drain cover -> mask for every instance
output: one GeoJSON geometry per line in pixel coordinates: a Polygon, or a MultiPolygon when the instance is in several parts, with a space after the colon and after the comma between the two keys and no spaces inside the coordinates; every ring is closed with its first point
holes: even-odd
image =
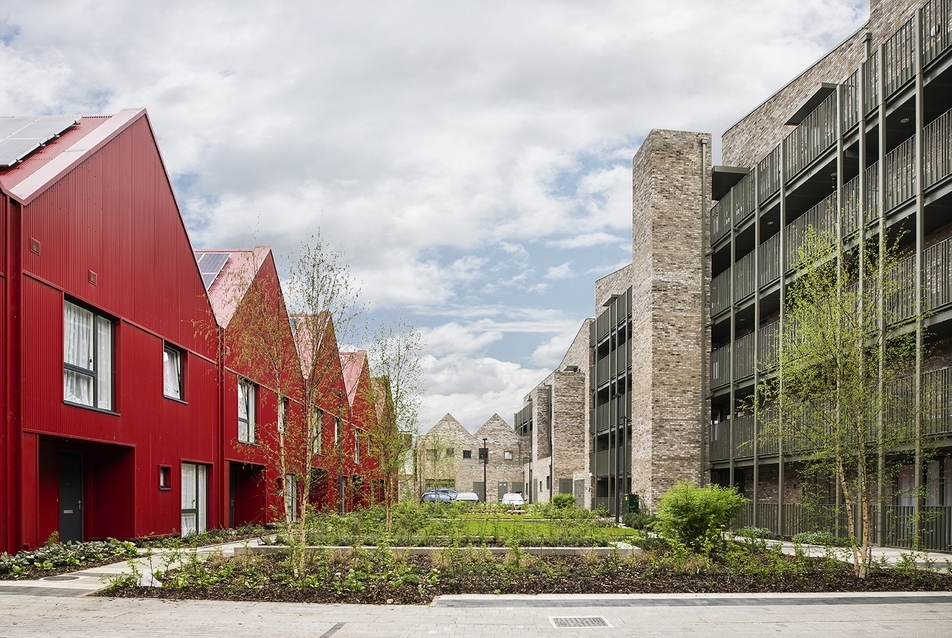
{"type": "Polygon", "coordinates": [[[611,627],[604,617],[598,616],[584,616],[582,617],[550,617],[550,620],[555,628],[583,628],[606,627],[611,627]]]}
{"type": "Polygon", "coordinates": [[[48,581],[66,581],[77,580],[81,577],[72,575],[58,575],[56,576],[51,576],[43,578],[43,580],[48,581]]]}

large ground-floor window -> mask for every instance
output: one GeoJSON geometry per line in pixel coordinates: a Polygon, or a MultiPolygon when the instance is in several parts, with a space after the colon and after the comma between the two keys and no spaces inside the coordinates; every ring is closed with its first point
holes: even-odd
{"type": "Polygon", "coordinates": [[[183,537],[193,534],[206,531],[207,527],[207,466],[203,465],[182,462],[182,480],[181,533],[183,537]]]}

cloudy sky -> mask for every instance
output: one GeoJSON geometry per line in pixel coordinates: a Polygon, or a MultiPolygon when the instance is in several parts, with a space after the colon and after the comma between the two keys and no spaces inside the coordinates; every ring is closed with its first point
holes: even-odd
{"type": "Polygon", "coordinates": [[[473,431],[496,411],[509,421],[527,392],[555,366],[585,317],[593,314],[593,281],[630,261],[630,159],[652,127],[720,133],[862,24],[869,12],[866,0],[524,0],[326,1],[165,0],[161,2],[4,0],[0,8],[0,114],[111,113],[126,107],[147,107],[196,249],[270,244],[279,258],[293,253],[298,242],[316,229],[345,252],[373,320],[401,313],[427,330],[424,429],[449,411],[473,431]]]}

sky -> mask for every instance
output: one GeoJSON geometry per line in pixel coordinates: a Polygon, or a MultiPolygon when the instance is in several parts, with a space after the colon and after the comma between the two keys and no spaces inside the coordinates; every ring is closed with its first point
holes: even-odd
{"type": "Polygon", "coordinates": [[[147,107],[194,248],[272,247],[281,268],[318,230],[326,243],[342,251],[359,288],[368,321],[378,323],[402,316],[424,330],[425,394],[419,423],[425,431],[449,411],[472,432],[497,412],[509,423],[528,392],[556,367],[585,318],[594,314],[594,281],[631,260],[631,158],[653,127],[713,133],[716,163],[721,133],[863,24],[868,16],[867,0],[487,0],[325,1],[165,0],[161,2],[5,0],[0,8],[0,115],[97,114],[132,107],[147,107]]]}

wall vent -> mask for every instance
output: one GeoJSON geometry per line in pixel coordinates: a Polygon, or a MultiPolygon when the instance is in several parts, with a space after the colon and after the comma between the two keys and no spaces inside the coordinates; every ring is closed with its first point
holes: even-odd
{"type": "Polygon", "coordinates": [[[31,238],[30,243],[30,248],[33,253],[39,256],[41,253],[41,245],[40,241],[34,238],[31,238]]]}
{"type": "Polygon", "coordinates": [[[97,285],[98,283],[98,277],[97,273],[89,269],[88,274],[88,280],[91,285],[97,285]]]}

